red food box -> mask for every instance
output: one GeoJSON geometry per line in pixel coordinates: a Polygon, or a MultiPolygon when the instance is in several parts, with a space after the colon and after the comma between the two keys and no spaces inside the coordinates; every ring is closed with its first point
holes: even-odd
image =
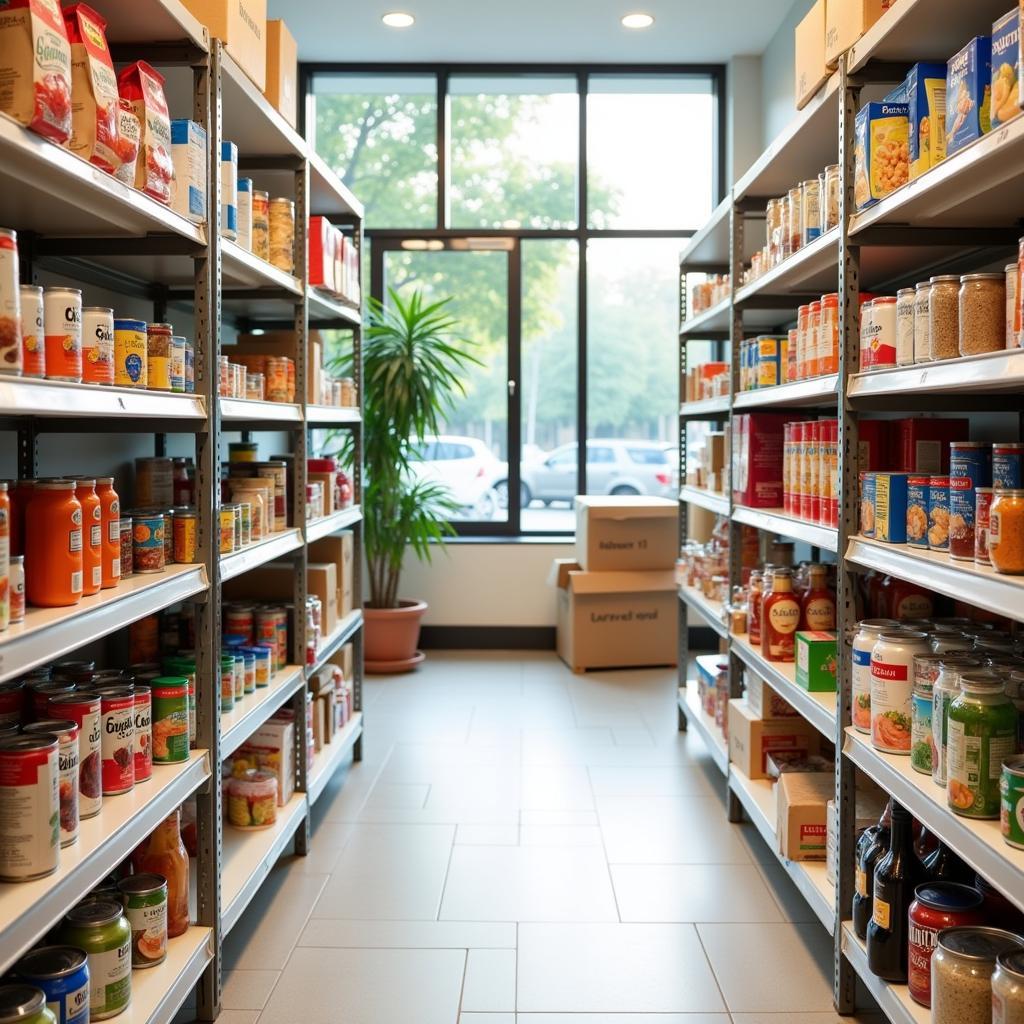
{"type": "Polygon", "coordinates": [[[949,473],[949,444],[954,441],[968,440],[970,436],[969,420],[963,418],[949,419],[916,417],[896,421],[893,425],[895,429],[894,438],[898,439],[898,445],[893,454],[896,464],[891,468],[901,472],[944,474],[949,473]]]}
{"type": "Polygon", "coordinates": [[[753,508],[780,508],[783,502],[783,431],[787,416],[780,414],[754,413],[734,416],[732,444],[732,485],[734,502],[753,508]]]}
{"type": "Polygon", "coordinates": [[[338,234],[337,230],[324,216],[311,216],[309,220],[308,241],[309,258],[308,262],[309,284],[333,292],[338,291],[335,273],[336,249],[338,234]]]}
{"type": "Polygon", "coordinates": [[[887,434],[895,428],[892,422],[877,420],[861,420],[858,424],[858,459],[857,472],[861,472],[881,470],[889,468],[887,434]]]}

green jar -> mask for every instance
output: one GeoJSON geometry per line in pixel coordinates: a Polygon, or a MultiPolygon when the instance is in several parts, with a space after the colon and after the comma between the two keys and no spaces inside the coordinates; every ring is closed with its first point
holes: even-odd
{"type": "Polygon", "coordinates": [[[154,764],[182,763],[188,760],[190,743],[189,730],[189,712],[188,679],[183,676],[161,676],[151,681],[152,709],[152,751],[154,764]]]}
{"type": "Polygon", "coordinates": [[[948,756],[947,801],[950,808],[959,815],[979,819],[998,819],[1000,815],[1000,782],[1003,762],[1016,753],[1017,731],[1017,713],[1013,704],[1004,692],[1004,681],[984,673],[964,673],[960,679],[960,694],[950,704],[948,714],[948,756]]]}
{"type": "Polygon", "coordinates": [[[33,985],[17,983],[0,985],[0,1024],[58,1024],[55,1015],[47,1006],[44,992],[33,985]]]}
{"type": "Polygon", "coordinates": [[[163,876],[153,873],[141,873],[129,876],[118,883],[119,892],[132,933],[131,961],[133,969],[141,969],[155,966],[166,959],[168,935],[167,915],[168,903],[168,881],[163,876]]]}
{"type": "Polygon", "coordinates": [[[131,956],[132,936],[131,929],[121,904],[112,900],[96,899],[78,905],[68,912],[60,929],[59,941],[85,950],[88,957],[90,996],[90,1020],[96,1021],[113,1017],[124,1011],[131,1001],[131,956]]]}

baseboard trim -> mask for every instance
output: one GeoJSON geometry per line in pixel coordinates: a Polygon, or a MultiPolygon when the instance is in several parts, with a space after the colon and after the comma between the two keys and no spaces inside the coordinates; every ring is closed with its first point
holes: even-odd
{"type": "MultiPolygon", "coordinates": [[[[539,650],[552,651],[556,649],[556,631],[554,627],[542,626],[425,626],[421,628],[420,647],[425,650],[539,650]]],[[[710,628],[696,627],[689,630],[689,648],[694,651],[713,651],[718,649],[718,636],[710,628]]]]}

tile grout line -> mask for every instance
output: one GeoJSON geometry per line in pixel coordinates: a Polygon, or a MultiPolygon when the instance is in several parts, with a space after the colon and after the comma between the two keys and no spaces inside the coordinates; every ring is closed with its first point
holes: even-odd
{"type": "Polygon", "coordinates": [[[606,869],[619,923],[623,924],[622,915],[617,892],[615,887],[613,874],[603,830],[591,772],[591,765],[586,765],[586,771],[592,799],[594,803],[594,812],[598,822],[598,828],[601,839],[601,848],[605,861],[606,869]]]}
{"type": "Polygon", "coordinates": [[[694,923],[690,925],[693,929],[705,958],[706,963],[722,1001],[725,1012],[729,1017],[732,1022],[732,1012],[724,993],[716,971],[708,953],[698,925],[694,923]]]}

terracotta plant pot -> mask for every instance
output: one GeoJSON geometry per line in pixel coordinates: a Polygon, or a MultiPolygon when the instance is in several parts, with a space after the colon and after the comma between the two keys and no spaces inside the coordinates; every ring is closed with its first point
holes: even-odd
{"type": "Polygon", "coordinates": [[[411,600],[400,600],[398,609],[364,608],[364,650],[365,668],[368,673],[375,674],[401,673],[413,670],[424,660],[424,655],[418,649],[421,621],[428,607],[425,601],[411,600]]]}

